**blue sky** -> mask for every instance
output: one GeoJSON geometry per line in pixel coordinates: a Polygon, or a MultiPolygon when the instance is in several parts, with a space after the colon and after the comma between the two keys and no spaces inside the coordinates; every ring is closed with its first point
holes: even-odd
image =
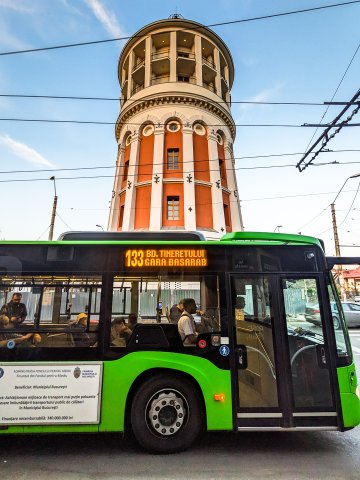
{"type": "MultiPolygon", "coordinates": [[[[103,166],[107,169],[55,172],[59,200],[54,237],[67,230],[97,229],[97,224],[106,228],[117,152],[113,125],[54,124],[0,121],[0,180],[41,178],[45,180],[17,183],[0,183],[0,239],[47,239],[53,196],[52,172],[4,173],[8,171],[103,166]],[[60,177],[90,176],[104,175],[110,178],[60,180],[60,177]]],[[[232,90],[232,101],[305,102],[329,102],[360,42],[358,31],[360,3],[320,11],[245,23],[214,27],[232,52],[235,68],[235,80],[232,90]]],[[[360,172],[360,137],[358,127],[344,128],[327,146],[333,150],[359,150],[352,152],[336,152],[319,155],[317,163],[337,161],[341,164],[310,167],[300,174],[295,167],[244,170],[248,167],[295,165],[302,155],[246,159],[239,157],[304,152],[314,132],[313,128],[237,127],[235,151],[238,184],[246,230],[273,231],[281,224],[280,231],[320,236],[325,240],[328,254],[334,253],[329,206],[347,177],[360,172]]],[[[0,0],[0,53],[10,51],[129,36],[148,23],[164,18],[175,12],[204,25],[338,3],[324,0],[196,0],[139,1],[117,0],[0,0]]],[[[117,73],[118,56],[125,41],[104,44],[5,56],[0,56],[0,94],[66,95],[117,98],[120,94],[117,73]]],[[[119,102],[24,99],[0,97],[0,118],[35,118],[116,121],[119,111],[119,102]]],[[[323,106],[244,105],[233,103],[232,111],[236,124],[289,124],[318,123],[326,110],[323,106]]],[[[346,219],[342,224],[354,198],[360,179],[350,179],[336,202],[340,245],[360,245],[360,193],[346,219]]],[[[360,51],[358,51],[335,97],[335,101],[348,101],[360,87],[360,51]]],[[[331,121],[343,107],[331,106],[323,121],[331,121]]],[[[344,248],[342,254],[360,254],[359,248],[344,248]]],[[[359,122],[359,115],[352,120],[359,122]]]]}

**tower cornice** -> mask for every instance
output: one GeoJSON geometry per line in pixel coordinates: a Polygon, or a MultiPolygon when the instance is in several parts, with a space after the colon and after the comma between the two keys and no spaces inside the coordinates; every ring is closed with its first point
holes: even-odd
{"type": "MultiPolygon", "coordinates": [[[[229,129],[232,137],[232,141],[234,141],[236,133],[236,128],[230,114],[222,106],[207,98],[196,94],[176,93],[167,93],[166,95],[162,94],[156,94],[137,100],[132,101],[129,106],[125,107],[121,112],[116,123],[115,130],[115,134],[118,141],[123,125],[131,123],[130,119],[135,115],[150,108],[159,106],[180,105],[186,105],[194,107],[198,107],[221,118],[229,129]]],[[[215,126],[213,130],[217,130],[215,126]]]]}

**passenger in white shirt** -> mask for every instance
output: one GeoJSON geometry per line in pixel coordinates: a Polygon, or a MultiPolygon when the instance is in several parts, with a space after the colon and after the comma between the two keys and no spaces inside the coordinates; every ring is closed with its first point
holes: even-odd
{"type": "Polygon", "coordinates": [[[184,310],[178,322],[178,330],[184,345],[194,345],[196,342],[197,333],[196,332],[194,319],[192,315],[197,311],[195,300],[191,298],[187,298],[183,300],[183,304],[184,310]]]}

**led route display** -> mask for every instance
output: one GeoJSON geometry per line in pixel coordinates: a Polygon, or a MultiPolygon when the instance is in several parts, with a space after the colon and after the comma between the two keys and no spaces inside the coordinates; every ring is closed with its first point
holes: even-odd
{"type": "Polygon", "coordinates": [[[125,251],[125,267],[135,268],[154,267],[206,267],[208,264],[207,251],[204,249],[168,249],[167,248],[158,250],[152,249],[129,249],[125,251]]]}

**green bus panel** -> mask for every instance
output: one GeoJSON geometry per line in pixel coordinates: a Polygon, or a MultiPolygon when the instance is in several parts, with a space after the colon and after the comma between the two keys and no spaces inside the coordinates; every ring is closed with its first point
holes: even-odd
{"type": "Polygon", "coordinates": [[[103,379],[101,409],[101,421],[99,425],[78,424],[66,425],[61,424],[55,425],[46,425],[10,426],[4,430],[0,429],[0,434],[23,433],[45,433],[96,432],[100,431],[107,432],[124,432],[125,418],[125,410],[127,398],[132,385],[140,375],[154,374],[160,369],[188,375],[198,384],[203,396],[206,412],[207,430],[233,430],[232,415],[231,376],[229,370],[221,370],[207,360],[191,355],[162,352],[150,352],[142,351],[128,354],[120,359],[103,363],[103,379]],[[225,395],[225,402],[214,401],[214,393],[220,393],[225,395]]]}
{"type": "Polygon", "coordinates": [[[360,400],[355,392],[358,386],[355,365],[354,363],[347,367],[337,368],[342,411],[344,427],[349,428],[354,427],[360,423],[360,400]]]}

